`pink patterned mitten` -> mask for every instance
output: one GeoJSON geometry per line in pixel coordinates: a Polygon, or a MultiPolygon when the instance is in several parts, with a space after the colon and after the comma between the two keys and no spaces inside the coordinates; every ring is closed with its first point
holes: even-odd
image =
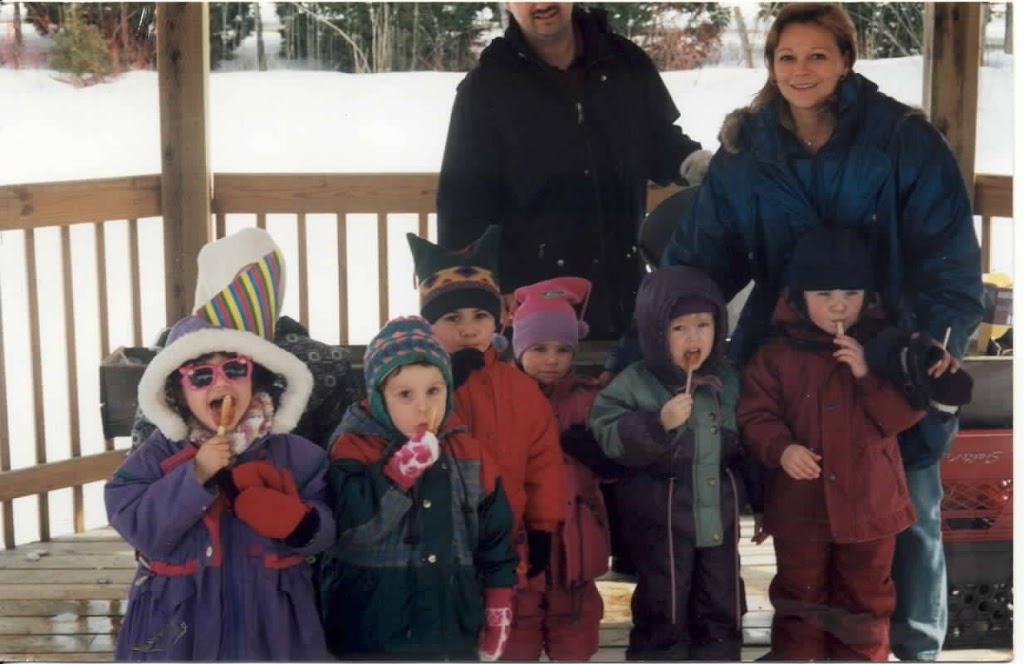
{"type": "Polygon", "coordinates": [[[412,487],[418,477],[424,473],[439,458],[439,443],[435,435],[424,428],[415,433],[411,439],[398,449],[384,467],[383,473],[406,490],[412,487]]]}
{"type": "Polygon", "coordinates": [[[510,634],[512,622],[512,588],[486,588],[484,592],[484,624],[478,637],[478,654],[481,661],[489,662],[496,661],[502,657],[506,648],[510,634]]]}

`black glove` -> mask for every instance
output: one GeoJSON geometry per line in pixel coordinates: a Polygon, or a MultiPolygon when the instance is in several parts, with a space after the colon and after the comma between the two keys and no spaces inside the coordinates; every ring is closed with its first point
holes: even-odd
{"type": "Polygon", "coordinates": [[[458,389],[468,378],[472,372],[484,366],[484,354],[480,350],[473,348],[466,348],[451,354],[451,360],[453,383],[453,390],[458,389]]]}
{"type": "Polygon", "coordinates": [[[933,342],[933,338],[925,331],[909,333],[890,326],[865,344],[865,358],[870,368],[900,388],[911,407],[948,415],[954,413],[958,407],[970,402],[972,394],[973,378],[962,368],[955,373],[946,372],[936,379],[928,375],[928,368],[944,357],[944,351],[933,342]]]}
{"type": "Polygon", "coordinates": [[[528,568],[526,574],[527,578],[532,578],[548,569],[550,562],[552,535],[550,532],[535,530],[528,530],[527,535],[528,561],[528,568]]]}
{"type": "Polygon", "coordinates": [[[563,451],[587,467],[603,479],[613,479],[621,477],[625,469],[605,456],[591,432],[581,424],[574,424],[567,429],[559,436],[563,451]]]}

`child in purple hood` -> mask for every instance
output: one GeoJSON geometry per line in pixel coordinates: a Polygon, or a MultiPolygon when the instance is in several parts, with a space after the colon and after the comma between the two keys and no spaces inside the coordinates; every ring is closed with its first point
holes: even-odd
{"type": "Polygon", "coordinates": [[[327,657],[311,576],[310,556],[325,550],[334,540],[335,524],[325,500],[326,452],[306,439],[288,434],[300,418],[312,388],[312,374],[298,358],[272,344],[280,282],[280,254],[276,249],[242,269],[227,287],[171,329],[166,348],[149,364],[139,384],[139,408],[158,429],[122,463],[104,489],[109,523],[135,549],[140,564],[129,593],[127,612],[118,637],[115,655],[119,661],[242,660],[321,660],[327,657]],[[275,401],[267,391],[282,379],[287,386],[275,401]]]}
{"type": "Polygon", "coordinates": [[[740,445],[735,413],[739,392],[739,375],[722,353],[727,329],[726,305],[719,290],[702,271],[686,267],[663,267],[646,276],[639,289],[635,310],[643,359],[628,366],[598,395],[590,412],[590,425],[606,456],[628,468],[616,486],[616,509],[630,518],[622,520],[625,539],[639,576],[632,600],[633,623],[626,655],[631,660],[700,660],[739,661],[742,642],[740,624],[742,601],[738,554],[739,511],[749,496],[756,515],[761,512],[757,469],[740,445]]]}

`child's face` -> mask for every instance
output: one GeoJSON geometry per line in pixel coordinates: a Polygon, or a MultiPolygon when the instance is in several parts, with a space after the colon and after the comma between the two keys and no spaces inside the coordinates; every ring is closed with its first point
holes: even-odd
{"type": "Polygon", "coordinates": [[[437,367],[411,364],[402,366],[386,378],[382,388],[386,408],[396,429],[406,436],[413,436],[418,427],[428,425],[433,410],[435,421],[439,422],[445,413],[447,398],[447,391],[443,375],[437,367]]]}
{"type": "Polygon", "coordinates": [[[817,327],[829,334],[834,335],[838,334],[837,322],[843,322],[844,332],[857,322],[864,304],[865,290],[836,290],[808,291],[803,292],[809,318],[817,327]]]}
{"type": "Polygon", "coordinates": [[[474,308],[460,308],[443,315],[431,326],[435,335],[450,354],[468,348],[474,348],[483,352],[491,346],[492,336],[496,330],[496,323],[493,316],[485,310],[474,308]]]}
{"type": "Polygon", "coordinates": [[[216,353],[198,363],[183,365],[179,371],[182,389],[187,406],[194,417],[204,426],[211,431],[216,431],[220,425],[221,407],[225,396],[231,395],[234,403],[233,412],[225,428],[226,432],[233,430],[244,415],[249,406],[252,396],[252,384],[253,364],[252,359],[245,356],[231,356],[220,353],[216,353]],[[186,373],[180,374],[183,369],[186,373]]]}
{"type": "Polygon", "coordinates": [[[710,355],[715,341],[715,323],[713,315],[710,311],[683,315],[670,320],[668,328],[668,343],[670,356],[674,364],[685,371],[693,371],[699,368],[710,355]]]}
{"type": "Polygon", "coordinates": [[[555,384],[569,373],[574,355],[573,347],[567,343],[556,341],[546,341],[535,344],[524,351],[520,359],[524,372],[533,378],[539,383],[546,386],[555,384]]]}

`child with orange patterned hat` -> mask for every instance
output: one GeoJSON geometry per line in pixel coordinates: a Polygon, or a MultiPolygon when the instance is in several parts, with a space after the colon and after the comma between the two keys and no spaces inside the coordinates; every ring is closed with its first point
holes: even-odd
{"type": "Polygon", "coordinates": [[[519,594],[517,621],[506,657],[517,660],[537,660],[544,651],[551,660],[587,661],[597,652],[603,604],[594,579],[607,572],[610,550],[608,517],[598,475],[612,475],[619,466],[607,460],[586,425],[589,410],[601,386],[596,379],[577,376],[571,366],[581,338],[587,334],[587,325],[582,319],[592,286],[588,280],[576,277],[561,277],[522,287],[514,291],[512,347],[517,364],[534,380],[552,405],[558,424],[565,468],[566,494],[564,521],[554,533],[549,573],[530,579],[527,589],[519,594]]]}
{"type": "Polygon", "coordinates": [[[557,424],[550,405],[533,380],[512,365],[499,359],[495,343],[505,339],[495,334],[502,307],[496,271],[500,227],[491,225],[478,240],[461,252],[450,251],[410,233],[408,237],[419,282],[421,313],[452,358],[455,410],[486,450],[499,463],[504,486],[515,517],[514,540],[521,554],[519,589],[525,589],[527,579],[543,573],[549,566],[552,534],[564,518],[565,478],[557,424]]]}
{"type": "Polygon", "coordinates": [[[317,610],[309,560],[334,541],[334,520],[326,504],[326,453],[314,443],[289,433],[300,419],[313,385],[311,373],[299,359],[272,343],[281,285],[281,255],[276,248],[243,268],[228,285],[171,328],[167,345],[148,365],[138,387],[140,409],[157,428],[119,467],[104,489],[109,523],[137,552],[139,566],[130,591],[127,612],[117,640],[115,659],[136,661],[215,660],[323,660],[327,653],[317,610]],[[271,397],[271,387],[278,381],[286,385],[277,398],[271,397]]]}

